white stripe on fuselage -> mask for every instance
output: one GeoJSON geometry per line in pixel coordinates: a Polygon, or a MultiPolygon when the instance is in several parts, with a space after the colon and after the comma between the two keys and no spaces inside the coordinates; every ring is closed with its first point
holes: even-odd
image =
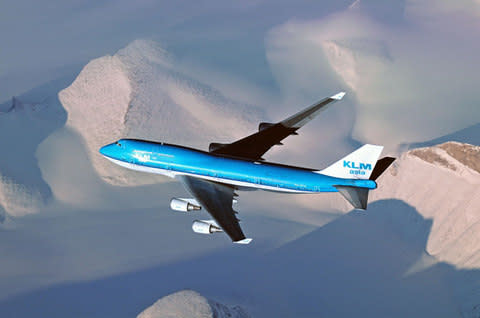
{"type": "Polygon", "coordinates": [[[134,164],[104,156],[106,158],[112,162],[123,167],[134,170],[139,171],[158,174],[164,175],[173,178],[176,176],[186,175],[187,176],[192,176],[203,179],[222,183],[227,184],[251,188],[260,189],[278,192],[303,193],[313,193],[309,191],[304,191],[284,188],[265,185],[241,181],[202,175],[190,173],[180,172],[172,170],[168,170],[159,168],[155,168],[141,165],[134,164]]]}

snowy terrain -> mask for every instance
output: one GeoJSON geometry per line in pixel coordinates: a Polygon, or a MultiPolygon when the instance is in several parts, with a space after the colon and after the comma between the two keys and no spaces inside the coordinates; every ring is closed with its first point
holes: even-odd
{"type": "MultiPolygon", "coordinates": [[[[480,268],[480,147],[456,142],[449,142],[432,147],[413,149],[402,155],[386,173],[378,179],[379,189],[372,192],[371,201],[394,198],[405,202],[416,208],[423,217],[433,221],[426,249],[428,253],[440,260],[448,262],[462,268],[480,268]]],[[[410,224],[398,224],[407,230],[410,224]]]]}
{"type": "Polygon", "coordinates": [[[170,317],[181,318],[225,318],[229,317],[234,318],[248,318],[249,316],[243,309],[237,306],[231,308],[224,305],[208,299],[196,292],[191,290],[184,290],[164,297],[160,299],[137,316],[137,318],[166,318],[170,317]]]}
{"type": "MultiPolygon", "coordinates": [[[[76,78],[39,88],[1,106],[0,132],[16,137],[0,139],[1,149],[16,149],[0,156],[0,265],[0,311],[8,316],[28,317],[35,316],[55,316],[134,317],[159,297],[187,287],[224,303],[237,304],[255,316],[350,317],[355,315],[374,317],[478,317],[480,276],[479,146],[453,142],[406,151],[378,181],[380,187],[372,193],[368,212],[352,211],[346,201],[338,194],[288,196],[262,192],[240,194],[239,208],[246,232],[255,237],[255,243],[245,249],[233,247],[227,238],[198,236],[189,229],[193,216],[169,212],[168,199],[185,193],[178,183],[165,183],[166,179],[119,169],[98,155],[98,147],[122,137],[153,139],[206,149],[210,141],[229,141],[254,131],[264,115],[251,105],[237,102],[175,67],[175,60],[153,41],[135,41],[112,56],[106,56],[89,62],[76,78]],[[84,304],[96,303],[94,310],[84,304]]],[[[170,311],[200,309],[207,317],[246,316],[244,310],[223,306],[193,292],[180,292],[161,299],[139,316],[150,317],[170,311]]],[[[289,139],[302,149],[302,158],[293,156],[292,163],[316,156],[336,156],[347,148],[319,154],[310,144],[308,129],[302,139],[289,139]]],[[[325,43],[330,49],[348,59],[348,53],[338,51],[344,43],[325,43]]],[[[380,43],[369,54],[383,55],[380,43]]],[[[333,115],[326,125],[330,129],[338,124],[333,115]]],[[[365,47],[364,42],[349,43],[352,47],[365,47]]],[[[338,148],[353,146],[347,140],[338,148]]]]}
{"type": "Polygon", "coordinates": [[[155,183],[165,179],[152,176],[137,178],[135,174],[120,168],[115,167],[98,155],[98,149],[104,145],[122,138],[140,138],[180,144],[207,149],[209,142],[221,138],[219,142],[228,141],[251,132],[262,119],[258,110],[235,102],[226,98],[216,90],[175,69],[166,52],[154,41],[136,40],[113,56],[107,56],[94,60],[87,64],[73,83],[59,93],[59,97],[68,114],[67,126],[72,128],[82,136],[93,164],[102,179],[110,183],[120,185],[134,185],[155,183]]]}
{"type": "Polygon", "coordinates": [[[411,317],[480,318],[480,277],[479,178],[480,112],[478,92],[480,37],[480,0],[243,1],[166,2],[162,1],[24,1],[0,1],[2,46],[0,58],[0,317],[125,318],[159,315],[221,317],[411,317]],[[118,168],[98,155],[98,147],[122,137],[151,139],[207,149],[209,142],[228,142],[255,131],[259,121],[278,121],[323,97],[346,90],[346,97],[279,147],[274,147],[265,157],[270,161],[321,169],[365,143],[384,144],[384,154],[400,157],[379,180],[379,189],[372,191],[368,211],[356,211],[337,193],[317,195],[289,195],[259,191],[241,192],[237,206],[245,233],[255,240],[248,246],[233,246],[226,235],[204,236],[191,232],[192,220],[209,217],[205,210],[194,214],[174,213],[168,208],[171,197],[188,195],[179,182],[118,168]]]}
{"type": "Polygon", "coordinates": [[[287,91],[298,89],[309,91],[317,89],[320,82],[331,81],[330,70],[355,97],[356,103],[352,137],[362,142],[374,141],[388,146],[399,143],[425,141],[478,123],[480,112],[478,105],[478,93],[470,84],[477,81],[478,69],[470,66],[476,64],[479,41],[478,1],[464,1],[456,6],[450,1],[413,1],[393,0],[388,2],[363,0],[358,0],[326,17],[308,20],[291,19],[269,31],[267,38],[267,54],[277,76],[287,91]]]}

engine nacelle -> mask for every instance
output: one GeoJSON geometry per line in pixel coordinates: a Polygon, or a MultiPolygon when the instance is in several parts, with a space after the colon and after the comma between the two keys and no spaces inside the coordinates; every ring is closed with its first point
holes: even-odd
{"type": "Polygon", "coordinates": [[[170,205],[171,209],[176,211],[187,212],[195,210],[200,210],[201,208],[200,206],[186,200],[187,199],[173,198],[170,203],[170,205]]]}
{"type": "Polygon", "coordinates": [[[258,130],[261,131],[271,127],[275,125],[274,123],[261,122],[258,127],[258,130]]]}
{"type": "Polygon", "coordinates": [[[224,147],[225,146],[229,144],[223,143],[210,143],[209,146],[209,152],[213,152],[219,149],[224,147]]]}
{"type": "Polygon", "coordinates": [[[223,230],[219,227],[218,227],[214,221],[195,220],[192,225],[192,228],[194,232],[202,234],[210,234],[218,232],[223,232],[223,230]]]}

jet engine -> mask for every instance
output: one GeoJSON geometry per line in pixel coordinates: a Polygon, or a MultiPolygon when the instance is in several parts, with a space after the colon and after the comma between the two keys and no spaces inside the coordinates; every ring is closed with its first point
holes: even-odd
{"type": "Polygon", "coordinates": [[[261,131],[271,127],[275,125],[274,123],[261,122],[258,127],[258,130],[261,131]]]}
{"type": "Polygon", "coordinates": [[[223,230],[212,220],[195,220],[192,225],[192,228],[194,232],[202,234],[211,234],[217,232],[223,232],[223,230]]]}
{"type": "Polygon", "coordinates": [[[176,211],[187,212],[195,210],[200,210],[201,206],[196,201],[191,199],[173,198],[170,203],[170,205],[171,209],[176,211]]]}
{"type": "Polygon", "coordinates": [[[210,143],[209,146],[209,152],[213,152],[229,144],[223,143],[210,143]]]}

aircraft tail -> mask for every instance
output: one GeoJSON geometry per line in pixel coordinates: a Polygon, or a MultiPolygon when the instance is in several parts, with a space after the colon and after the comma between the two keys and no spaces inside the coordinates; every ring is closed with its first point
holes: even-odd
{"type": "MultiPolygon", "coordinates": [[[[393,162],[395,158],[389,157],[385,157],[379,160],[378,159],[384,147],[380,146],[366,144],[360,148],[318,173],[338,178],[355,179],[367,179],[375,181],[393,162]]],[[[367,209],[369,189],[360,187],[339,185],[335,186],[340,194],[355,208],[360,209],[367,209]]]]}
{"type": "Polygon", "coordinates": [[[383,146],[381,146],[366,144],[323,170],[318,172],[321,174],[339,178],[350,179],[369,179],[380,155],[383,149],[383,146]]]}

